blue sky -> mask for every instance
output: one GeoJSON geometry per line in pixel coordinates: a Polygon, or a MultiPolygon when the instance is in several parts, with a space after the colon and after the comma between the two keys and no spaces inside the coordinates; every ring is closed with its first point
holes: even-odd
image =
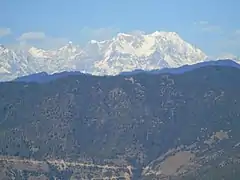
{"type": "Polygon", "coordinates": [[[205,52],[210,55],[217,55],[227,53],[240,55],[240,1],[238,0],[157,0],[82,0],[40,0],[36,1],[32,0],[0,0],[0,43],[7,44],[14,44],[25,43],[32,44],[46,48],[62,45],[70,40],[77,44],[84,44],[87,40],[94,39],[99,40],[109,38],[119,32],[129,32],[139,30],[147,32],[162,31],[176,31],[185,40],[199,47],[205,52]]]}

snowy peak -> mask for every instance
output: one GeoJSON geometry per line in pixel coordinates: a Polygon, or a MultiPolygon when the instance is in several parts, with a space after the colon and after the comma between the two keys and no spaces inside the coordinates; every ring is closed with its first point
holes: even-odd
{"type": "Polygon", "coordinates": [[[136,35],[121,33],[117,34],[117,36],[113,38],[112,42],[111,47],[110,49],[115,50],[121,53],[134,55],[139,57],[143,56],[147,56],[151,55],[155,53],[155,51],[159,51],[165,53],[166,53],[166,51],[178,52],[183,54],[185,53],[189,53],[186,51],[189,51],[199,53],[203,56],[204,56],[204,52],[203,54],[200,49],[194,48],[193,46],[181,39],[179,35],[175,32],[163,32],[157,31],[153,33],[145,35],[144,34],[140,35],[136,35]]]}
{"type": "Polygon", "coordinates": [[[50,58],[52,53],[49,52],[51,51],[46,51],[42,49],[34,48],[36,47],[31,47],[28,51],[33,57],[40,58],[50,58]]]}
{"type": "Polygon", "coordinates": [[[70,57],[77,54],[81,53],[82,49],[78,46],[72,45],[74,44],[70,41],[69,43],[56,50],[45,50],[34,47],[31,47],[28,51],[33,57],[38,58],[54,58],[59,57],[57,58],[63,57],[68,59],[70,57]]]}
{"type": "Polygon", "coordinates": [[[172,32],[160,31],[156,31],[151,34],[148,35],[153,36],[157,36],[166,37],[170,37],[175,38],[176,37],[180,37],[176,32],[172,32]]]}
{"type": "Polygon", "coordinates": [[[71,57],[81,53],[82,51],[80,47],[76,45],[74,45],[70,40],[69,43],[62,47],[57,50],[56,53],[57,56],[62,56],[62,57],[67,59],[71,57]]]}
{"type": "Polygon", "coordinates": [[[151,41],[151,39],[145,37],[147,36],[141,35],[133,35],[121,33],[120,33],[114,38],[113,39],[111,45],[110,45],[112,50],[114,50],[120,53],[126,54],[130,54],[136,56],[142,56],[147,55],[152,52],[150,49],[154,44],[154,41],[151,41]],[[148,51],[150,50],[150,52],[148,51]]]}
{"type": "Polygon", "coordinates": [[[62,47],[57,50],[59,51],[67,51],[72,52],[76,51],[76,48],[70,40],[68,43],[69,44],[67,44],[62,47]]]}
{"type": "Polygon", "coordinates": [[[103,60],[98,61],[95,65],[96,68],[103,72],[107,72],[111,74],[116,74],[122,71],[130,71],[136,69],[142,69],[147,70],[154,69],[158,69],[166,67],[178,67],[187,64],[192,64],[203,61],[207,56],[199,49],[184,41],[177,33],[173,32],[161,32],[157,31],[150,34],[136,34],[138,35],[130,34],[120,33],[110,41],[103,56],[103,60]]]}
{"type": "Polygon", "coordinates": [[[2,44],[0,44],[0,54],[5,53],[9,53],[11,50],[7,48],[2,44]]]}
{"type": "Polygon", "coordinates": [[[14,51],[14,50],[4,47],[6,46],[1,46],[0,49],[0,80],[6,79],[7,80],[12,78],[23,74],[26,73],[28,68],[32,69],[30,68],[32,67],[27,67],[27,63],[28,59],[27,55],[24,53],[19,54],[19,53],[14,51]]]}

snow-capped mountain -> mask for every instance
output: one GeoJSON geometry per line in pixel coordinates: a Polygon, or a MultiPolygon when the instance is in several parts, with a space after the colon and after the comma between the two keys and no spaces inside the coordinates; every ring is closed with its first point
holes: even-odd
{"type": "Polygon", "coordinates": [[[102,60],[96,62],[94,66],[97,71],[102,73],[111,74],[117,74],[123,71],[131,71],[135,69],[141,69],[146,70],[157,69],[167,67],[178,67],[182,65],[188,64],[192,64],[203,61],[207,56],[199,49],[194,47],[180,38],[179,34],[172,32],[158,32],[158,31],[151,34],[143,35],[133,35],[121,33],[116,36],[116,37],[109,41],[99,43],[106,44],[102,56],[102,60]]]}
{"type": "Polygon", "coordinates": [[[204,61],[207,57],[201,50],[184,41],[176,32],[159,32],[157,31],[151,34],[130,34],[120,33],[110,40],[100,41],[91,40],[82,48],[70,42],[59,49],[55,50],[45,50],[33,47],[27,50],[12,50],[0,45],[0,80],[9,80],[21,76],[41,72],[53,73],[65,71],[82,71],[98,75],[115,75],[120,73],[137,69],[149,70],[173,67],[177,67],[188,64],[193,64],[204,61]]]}

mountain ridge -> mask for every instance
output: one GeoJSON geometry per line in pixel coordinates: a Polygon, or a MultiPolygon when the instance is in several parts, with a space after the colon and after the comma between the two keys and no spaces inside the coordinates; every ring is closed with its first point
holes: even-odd
{"type": "Polygon", "coordinates": [[[164,74],[162,73],[173,74],[181,74],[186,72],[195,70],[196,69],[208,66],[214,66],[218,67],[219,66],[234,67],[240,69],[240,65],[236,62],[234,60],[228,59],[220,59],[218,60],[210,60],[194,64],[190,65],[185,65],[175,68],[163,68],[158,70],[158,69],[146,71],[138,69],[131,72],[123,72],[119,74],[122,75],[132,75],[140,73],[158,74],[164,74]]]}
{"type": "MultiPolygon", "coordinates": [[[[68,72],[70,71],[65,71],[63,72],[56,73],[52,74],[49,74],[45,72],[42,72],[38,73],[25,76],[19,77],[13,80],[13,81],[20,82],[31,82],[44,83],[56,80],[57,79],[69,76],[76,75],[80,75],[85,74],[77,71],[73,72],[75,71],[68,72]]],[[[86,73],[85,75],[87,75],[86,73]]]]}

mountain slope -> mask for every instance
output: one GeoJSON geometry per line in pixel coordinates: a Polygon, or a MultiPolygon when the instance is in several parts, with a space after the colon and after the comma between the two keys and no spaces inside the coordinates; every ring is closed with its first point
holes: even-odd
{"type": "Polygon", "coordinates": [[[29,57],[24,54],[23,52],[16,52],[7,48],[2,45],[0,45],[0,80],[8,80],[21,75],[26,74],[27,74],[30,69],[31,71],[31,67],[28,66],[29,62],[28,64],[29,57]]]}
{"type": "Polygon", "coordinates": [[[125,71],[130,71],[138,69],[148,70],[175,67],[177,67],[188,64],[192,64],[206,60],[206,55],[199,49],[182,40],[178,34],[173,32],[153,32],[155,33],[144,35],[133,35],[121,33],[118,34],[112,39],[99,42],[97,41],[89,41],[86,46],[82,48],[70,42],[61,48],[56,50],[44,50],[33,47],[26,51],[16,51],[8,49],[2,45],[0,49],[0,71],[1,75],[0,80],[7,80],[26,75],[42,72],[53,73],[65,71],[78,71],[90,73],[96,75],[115,75],[125,71]]]}
{"type": "Polygon", "coordinates": [[[178,180],[187,179],[210,179],[214,180],[236,176],[237,172],[229,169],[239,169],[239,146],[240,86],[239,80],[240,70],[233,67],[217,66],[206,66],[181,74],[176,75],[170,74],[146,74],[142,73],[130,76],[101,77],[82,75],[65,77],[48,83],[40,84],[34,83],[8,82],[0,84],[0,139],[1,155],[10,160],[1,162],[3,168],[1,170],[8,178],[10,173],[24,180],[23,176],[45,176],[49,178],[68,179],[72,178],[79,179],[81,173],[87,179],[117,176],[123,176],[127,179],[174,179],[178,180]],[[27,164],[30,160],[34,160],[38,163],[47,163],[47,171],[37,169],[31,170],[27,164]],[[27,163],[19,165],[12,162],[10,157],[25,158],[27,163]],[[115,171],[105,171],[95,167],[101,167],[105,166],[124,167],[115,171]],[[94,168],[86,166],[80,168],[73,168],[68,162],[79,164],[95,164],[94,168]],[[25,166],[24,173],[20,169],[25,166]],[[50,162],[56,162],[53,166],[50,162]]]}

